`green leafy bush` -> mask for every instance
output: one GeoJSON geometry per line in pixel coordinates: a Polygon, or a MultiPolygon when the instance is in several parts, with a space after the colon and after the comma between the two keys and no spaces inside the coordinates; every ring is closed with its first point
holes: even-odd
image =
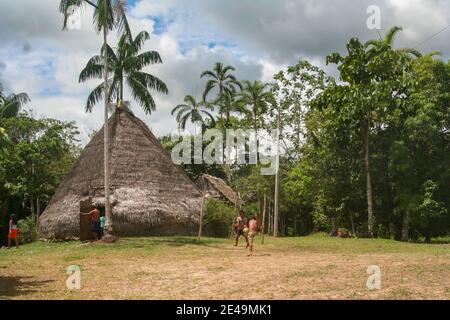
{"type": "Polygon", "coordinates": [[[19,241],[21,244],[30,243],[36,240],[37,235],[36,232],[36,220],[35,216],[30,216],[26,218],[18,221],[19,237],[19,241]]]}
{"type": "Polygon", "coordinates": [[[208,199],[205,204],[205,208],[203,222],[206,235],[217,237],[228,237],[232,229],[232,226],[235,214],[234,211],[234,207],[228,204],[212,199],[208,199]]]}

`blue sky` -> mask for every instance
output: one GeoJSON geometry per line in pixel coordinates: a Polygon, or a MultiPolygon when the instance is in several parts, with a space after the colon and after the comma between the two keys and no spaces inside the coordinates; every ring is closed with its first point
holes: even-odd
{"type": "MultiPolygon", "coordinates": [[[[200,77],[201,72],[212,67],[217,60],[236,67],[236,76],[241,79],[270,81],[275,73],[301,59],[307,59],[328,71],[324,62],[325,56],[334,51],[342,51],[350,37],[357,36],[364,40],[378,37],[376,31],[366,29],[367,6],[375,4],[381,8],[382,34],[392,25],[400,25],[405,29],[396,40],[397,47],[412,46],[429,39],[417,49],[427,52],[435,50],[443,51],[445,60],[449,58],[450,46],[449,42],[450,28],[433,38],[428,38],[450,23],[450,1],[442,0],[196,0],[128,0],[128,16],[134,33],[144,30],[151,32],[152,36],[144,49],[159,51],[165,64],[150,67],[147,71],[160,77],[169,85],[170,94],[166,96],[155,93],[154,97],[157,103],[157,112],[146,116],[132,100],[132,109],[159,135],[166,134],[176,129],[176,123],[170,112],[188,93],[200,96],[205,84],[200,77]]],[[[32,100],[30,107],[38,115],[78,122],[82,134],[84,144],[90,131],[99,129],[102,123],[101,104],[90,114],[86,114],[83,107],[88,94],[99,82],[94,80],[83,84],[78,83],[79,73],[90,57],[99,52],[101,37],[95,33],[92,27],[92,16],[88,8],[83,14],[82,29],[75,31],[61,31],[62,19],[56,0],[0,0],[0,8],[7,13],[0,21],[0,81],[7,91],[28,92],[32,100]]],[[[110,35],[110,41],[114,43],[116,36],[110,35]]]]}

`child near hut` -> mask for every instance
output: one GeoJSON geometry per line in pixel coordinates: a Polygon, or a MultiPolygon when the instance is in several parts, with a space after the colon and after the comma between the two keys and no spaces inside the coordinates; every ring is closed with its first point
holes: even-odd
{"type": "Polygon", "coordinates": [[[105,214],[102,210],[100,217],[100,233],[99,237],[102,238],[104,234],[105,222],[105,214]]]}
{"type": "Polygon", "coordinates": [[[12,214],[10,217],[9,225],[8,242],[8,249],[10,248],[11,244],[11,240],[13,239],[15,240],[16,248],[17,249],[19,248],[18,229],[17,222],[17,218],[15,214],[12,214]]]}

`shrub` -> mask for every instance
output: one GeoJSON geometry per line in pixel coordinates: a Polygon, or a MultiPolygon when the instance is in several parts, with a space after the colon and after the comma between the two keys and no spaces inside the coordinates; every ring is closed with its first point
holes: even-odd
{"type": "Polygon", "coordinates": [[[35,216],[30,216],[18,221],[19,237],[19,241],[21,244],[30,243],[36,240],[37,235],[36,232],[36,220],[35,216]]]}
{"type": "Polygon", "coordinates": [[[218,201],[214,199],[208,199],[205,204],[204,218],[203,223],[205,227],[205,234],[216,237],[228,237],[231,231],[234,217],[235,215],[234,211],[234,207],[225,203],[218,201]]]}

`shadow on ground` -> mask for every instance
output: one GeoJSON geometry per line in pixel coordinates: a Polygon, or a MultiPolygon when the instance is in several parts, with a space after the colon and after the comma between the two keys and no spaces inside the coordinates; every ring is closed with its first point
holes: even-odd
{"type": "Polygon", "coordinates": [[[45,281],[36,280],[32,277],[10,276],[0,276],[0,299],[8,299],[8,297],[13,297],[25,295],[35,293],[41,290],[42,287],[49,283],[54,282],[53,280],[43,280],[45,281]]]}

